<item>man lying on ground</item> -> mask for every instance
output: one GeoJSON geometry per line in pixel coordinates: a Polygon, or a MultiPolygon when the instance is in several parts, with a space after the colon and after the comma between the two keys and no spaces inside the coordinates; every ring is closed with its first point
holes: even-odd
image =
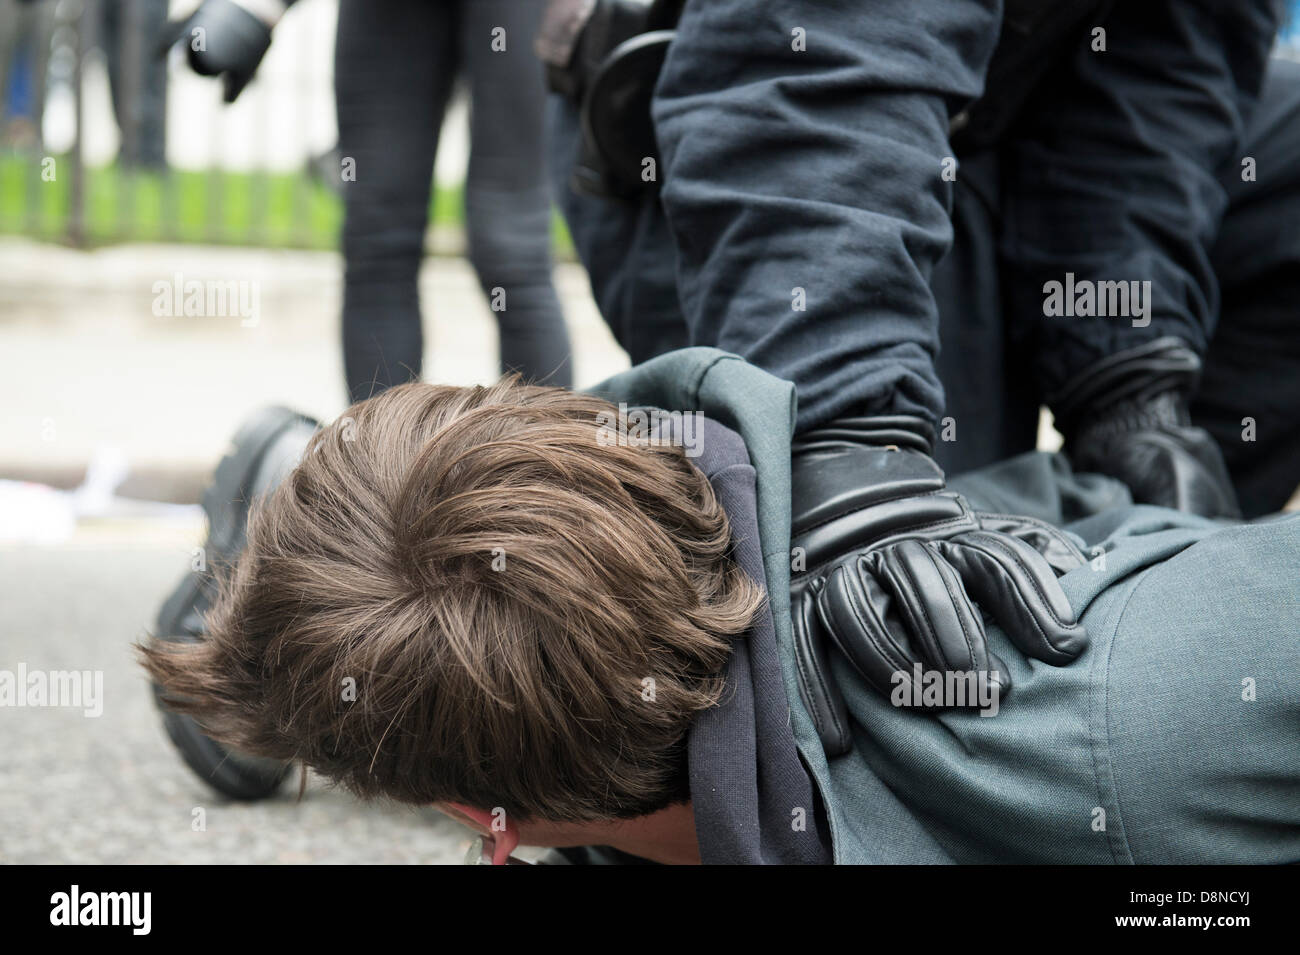
{"type": "MultiPolygon", "coordinates": [[[[237,752],[304,764],[360,794],[435,805],[489,837],[498,863],[516,846],[604,847],[658,862],[918,862],[1117,863],[1298,862],[1300,844],[1300,519],[1237,524],[1128,503],[1121,484],[1071,473],[1054,455],[1028,454],[930,491],[907,427],[875,422],[882,443],[869,453],[840,434],[801,435],[790,496],[793,386],[713,349],[685,349],[641,365],[596,389],[603,397],[504,382],[487,389],[408,384],[356,405],[313,437],[301,462],[252,513],[245,550],[205,622],[202,642],[149,641],[143,662],[175,706],[237,752]],[[936,522],[897,521],[896,500],[816,490],[802,512],[801,455],[826,455],[843,470],[887,468],[911,496],[933,497],[936,522]],[[1012,579],[1014,598],[980,583],[975,615],[950,567],[981,563],[977,581],[1012,579]],[[951,635],[964,635],[970,698],[952,699],[960,656],[951,635]],[[913,599],[927,584],[891,587],[894,576],[926,576],[951,601],[913,599]],[[637,417],[636,406],[688,412],[637,417]]],[[[584,848],[570,858],[618,857],[584,848]]]]}

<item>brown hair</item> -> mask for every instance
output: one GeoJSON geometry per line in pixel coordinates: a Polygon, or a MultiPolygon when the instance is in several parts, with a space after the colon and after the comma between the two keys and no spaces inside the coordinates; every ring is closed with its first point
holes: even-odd
{"type": "Polygon", "coordinates": [[[177,644],[154,638],[141,648],[144,665],[180,711],[193,714],[216,740],[245,753],[302,762],[363,796],[385,795],[410,803],[455,802],[504,810],[521,820],[583,821],[639,816],[685,798],[684,737],[695,715],[719,701],[730,637],[748,629],[763,593],[729,558],[729,524],[706,479],[678,447],[602,432],[601,420],[624,422],[612,404],[589,395],[521,384],[513,377],[491,387],[399,386],[358,404],[313,437],[299,466],[251,511],[246,551],[222,583],[201,644],[177,644]]]}

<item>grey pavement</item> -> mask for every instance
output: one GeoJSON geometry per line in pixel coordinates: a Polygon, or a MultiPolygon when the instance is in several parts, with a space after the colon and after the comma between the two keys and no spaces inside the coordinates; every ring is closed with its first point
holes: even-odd
{"type": "Polygon", "coordinates": [[[312,777],[300,802],[296,773],[273,800],[240,804],[217,796],[180,761],[163,729],[146,682],[130,650],[151,623],[159,603],[187,567],[189,541],[201,527],[152,527],[135,522],[114,528],[92,527],[57,547],[0,548],[0,668],[14,671],[21,662],[29,670],[97,670],[103,673],[103,714],[95,717],[73,708],[0,707],[0,863],[459,863],[471,839],[466,830],[430,809],[362,802],[312,777]],[[195,829],[196,809],[202,809],[203,829],[195,829]]]}

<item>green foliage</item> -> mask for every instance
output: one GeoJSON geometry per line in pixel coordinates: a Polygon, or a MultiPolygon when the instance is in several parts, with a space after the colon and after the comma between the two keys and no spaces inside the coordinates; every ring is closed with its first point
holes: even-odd
{"type": "MultiPolygon", "coordinates": [[[[337,249],[343,213],[339,196],[318,179],[304,173],[288,173],[169,170],[165,172],[126,169],[117,164],[85,170],[84,244],[97,245],[124,242],[177,242],[323,250],[337,249]]],[[[41,157],[11,153],[0,155],[0,234],[19,234],[50,241],[72,241],[72,165],[68,157],[56,157],[54,180],[43,180],[41,157]]],[[[431,199],[430,220],[435,227],[463,227],[463,189],[439,187],[431,199]]],[[[572,258],[572,246],[561,219],[554,217],[554,241],[557,257],[572,258]]]]}

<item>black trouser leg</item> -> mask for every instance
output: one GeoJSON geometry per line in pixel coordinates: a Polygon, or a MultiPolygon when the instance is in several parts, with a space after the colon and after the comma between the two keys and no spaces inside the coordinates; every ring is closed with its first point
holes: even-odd
{"type": "Polygon", "coordinates": [[[345,267],[342,322],[345,374],[351,400],[361,400],[392,385],[419,378],[423,346],[417,279],[423,252],[434,158],[445,109],[457,72],[460,41],[456,4],[412,2],[408,0],[341,0],[335,59],[335,88],[340,154],[344,163],[354,162],[355,181],[344,180],[345,221],[342,240],[345,267]]]}
{"type": "Polygon", "coordinates": [[[1243,180],[1240,158],[1226,172],[1223,179],[1231,201],[1211,257],[1221,286],[1221,313],[1216,334],[1210,343],[1201,384],[1191,411],[1195,422],[1213,434],[1222,449],[1246,517],[1279,511],[1300,485],[1300,64],[1275,59],[1248,127],[1240,157],[1254,159],[1255,181],[1243,180]]]}
{"type": "Polygon", "coordinates": [[[519,371],[529,380],[567,387],[572,383],[568,334],[553,283],[550,242],[551,206],[543,146],[545,92],[543,67],[531,48],[544,5],[533,0],[468,0],[462,7],[462,45],[471,94],[471,151],[465,194],[468,253],[499,325],[502,371],[519,371]],[[504,30],[505,50],[493,48],[494,29],[504,30]]]}
{"type": "Polygon", "coordinates": [[[935,459],[951,474],[974,469],[1035,448],[1040,405],[1025,360],[1019,356],[1015,336],[1008,334],[1000,281],[995,219],[997,199],[997,155],[986,152],[963,158],[958,166],[953,210],[954,246],[935,268],[930,282],[939,309],[940,347],[936,367],[945,391],[945,419],[940,424],[935,459]]]}

